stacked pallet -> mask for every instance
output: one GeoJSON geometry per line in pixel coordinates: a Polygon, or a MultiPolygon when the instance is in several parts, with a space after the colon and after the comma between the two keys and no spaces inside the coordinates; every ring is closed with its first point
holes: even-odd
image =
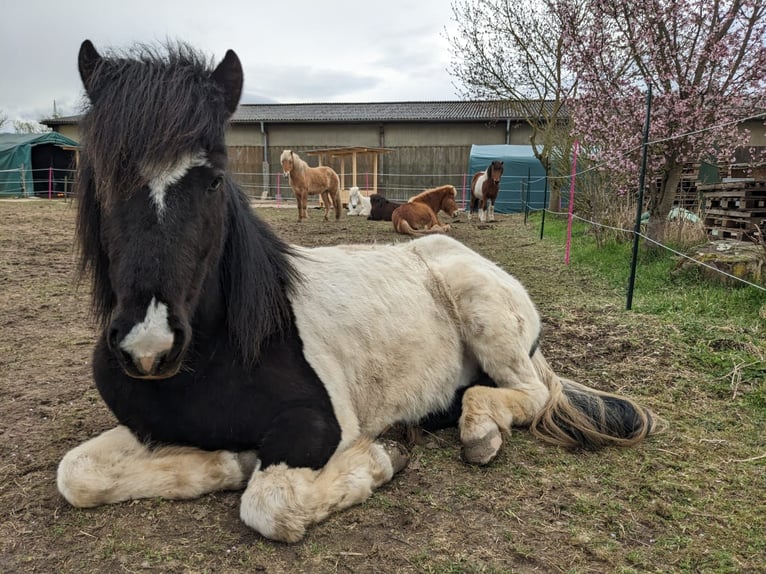
{"type": "Polygon", "coordinates": [[[705,214],[704,225],[710,236],[719,239],[726,239],[745,240],[749,239],[766,218],[766,180],[742,180],[740,181],[711,184],[701,184],[697,187],[703,194],[705,201],[705,214]]]}

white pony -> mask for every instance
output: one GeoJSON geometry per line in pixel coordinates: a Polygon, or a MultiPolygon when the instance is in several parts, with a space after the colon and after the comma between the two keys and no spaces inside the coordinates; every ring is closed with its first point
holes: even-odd
{"type": "Polygon", "coordinates": [[[366,216],[370,215],[371,211],[371,200],[367,196],[362,195],[358,187],[355,186],[350,189],[347,215],[366,216]]]}

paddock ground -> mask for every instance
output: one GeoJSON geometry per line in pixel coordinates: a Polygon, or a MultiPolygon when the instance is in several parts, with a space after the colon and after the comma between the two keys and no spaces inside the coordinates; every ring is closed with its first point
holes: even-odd
{"type": "MultiPolygon", "coordinates": [[[[513,431],[494,464],[482,469],[461,463],[459,443],[454,429],[424,436],[413,448],[410,466],[364,504],[335,515],[310,530],[304,541],[293,545],[270,543],[243,525],[238,518],[238,492],[216,493],[191,501],[144,500],[87,510],[71,509],[56,492],[56,464],[67,450],[116,424],[91,384],[89,363],[95,332],[88,315],[88,284],[75,287],[74,204],[62,201],[0,202],[0,572],[69,573],[419,572],[432,573],[483,572],[761,572],[766,554],[765,525],[766,475],[763,462],[763,420],[734,399],[724,383],[699,370],[672,336],[676,327],[639,312],[623,312],[625,294],[595,283],[578,269],[563,266],[563,247],[538,240],[539,229],[524,224],[522,215],[501,215],[497,223],[481,227],[463,220],[453,224],[451,234],[521,278],[537,303],[546,323],[541,347],[558,373],[597,388],[625,393],[654,409],[670,422],[669,430],[636,448],[574,453],[540,443],[523,430],[513,431]]],[[[407,240],[394,234],[391,224],[344,216],[339,222],[323,222],[320,211],[309,209],[309,221],[298,224],[296,210],[255,208],[289,241],[306,245],[407,240]]],[[[407,309],[391,309],[391,313],[407,318],[407,309]]]]}

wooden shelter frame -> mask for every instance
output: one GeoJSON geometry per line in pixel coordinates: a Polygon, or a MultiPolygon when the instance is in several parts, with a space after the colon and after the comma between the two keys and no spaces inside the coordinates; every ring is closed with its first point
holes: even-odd
{"type": "Polygon", "coordinates": [[[360,187],[360,191],[367,196],[373,193],[377,193],[378,187],[378,176],[379,156],[394,151],[392,148],[355,146],[357,147],[326,148],[306,151],[306,155],[318,158],[319,165],[331,165],[333,159],[339,159],[341,168],[339,174],[343,202],[347,204],[348,192],[345,185],[346,169],[346,160],[351,158],[351,186],[360,187]],[[359,156],[372,156],[372,188],[363,190],[358,184],[358,176],[357,165],[359,156]]]}

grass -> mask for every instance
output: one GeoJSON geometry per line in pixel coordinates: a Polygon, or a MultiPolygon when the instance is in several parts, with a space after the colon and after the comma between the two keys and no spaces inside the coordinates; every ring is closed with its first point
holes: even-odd
{"type": "MultiPolygon", "coordinates": [[[[695,273],[674,274],[679,257],[669,251],[650,252],[639,250],[632,309],[638,314],[652,316],[669,326],[664,334],[688,350],[688,358],[702,366],[710,375],[714,392],[743,396],[743,403],[748,405],[764,419],[766,413],[766,292],[750,286],[726,286],[698,277],[695,273]]],[[[627,293],[632,253],[632,242],[609,242],[599,248],[591,235],[590,225],[575,220],[573,225],[570,258],[571,265],[611,291],[627,293]]],[[[545,223],[545,241],[560,245],[566,241],[567,224],[564,218],[548,217],[545,223]]],[[[539,217],[534,222],[539,225],[539,217]]]]}

